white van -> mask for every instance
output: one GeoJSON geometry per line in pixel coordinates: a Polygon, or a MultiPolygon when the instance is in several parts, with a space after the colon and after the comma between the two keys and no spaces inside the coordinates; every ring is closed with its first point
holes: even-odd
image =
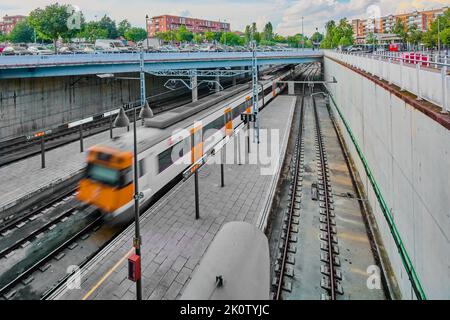
{"type": "Polygon", "coordinates": [[[123,44],[122,41],[118,40],[108,39],[97,39],[95,43],[95,50],[101,52],[117,53],[120,52],[128,52],[130,51],[128,47],[123,44]]]}

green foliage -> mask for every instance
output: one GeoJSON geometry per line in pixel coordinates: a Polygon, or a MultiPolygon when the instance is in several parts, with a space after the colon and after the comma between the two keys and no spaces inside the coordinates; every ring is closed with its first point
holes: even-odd
{"type": "Polygon", "coordinates": [[[125,33],[132,27],[130,23],[129,23],[127,19],[120,21],[117,28],[118,36],[120,36],[125,37],[125,33]]]}
{"type": "Polygon", "coordinates": [[[28,19],[27,19],[16,24],[16,25],[9,35],[9,40],[14,43],[22,43],[33,42],[34,40],[34,31],[33,27],[29,25],[28,19]]]}
{"type": "Polygon", "coordinates": [[[273,38],[273,41],[277,43],[286,43],[287,41],[288,40],[284,37],[280,35],[276,34],[275,34],[273,38]]]}
{"type": "Polygon", "coordinates": [[[106,29],[108,33],[108,34],[107,38],[112,39],[114,39],[118,37],[118,32],[115,21],[106,15],[104,15],[99,22],[99,27],[102,29],[106,29]]]}
{"type": "Polygon", "coordinates": [[[175,36],[177,41],[182,42],[188,42],[192,41],[193,37],[193,33],[191,31],[187,30],[186,26],[182,25],[176,32],[175,36]]]}
{"type": "Polygon", "coordinates": [[[204,37],[206,41],[210,42],[214,41],[215,37],[215,33],[210,31],[208,31],[204,33],[204,37]]]}
{"type": "Polygon", "coordinates": [[[88,41],[91,42],[95,42],[95,40],[100,39],[105,39],[109,37],[109,34],[107,29],[101,27],[100,23],[98,22],[92,21],[85,24],[85,25],[80,33],[80,36],[84,38],[88,41]]]}
{"type": "Polygon", "coordinates": [[[415,24],[413,24],[409,29],[407,33],[407,41],[415,46],[420,44],[422,41],[423,36],[423,32],[419,30],[417,25],[415,24]]]}
{"type": "Polygon", "coordinates": [[[326,23],[326,33],[324,38],[321,43],[321,48],[329,49],[330,48],[336,48],[339,46],[348,46],[353,44],[353,31],[351,26],[348,22],[346,18],[342,18],[337,25],[335,21],[330,21],[326,23]]]}
{"type": "Polygon", "coordinates": [[[220,43],[228,45],[236,46],[237,45],[241,45],[245,44],[245,39],[234,33],[230,32],[223,32],[220,39],[220,43]]]}
{"type": "Polygon", "coordinates": [[[301,48],[306,47],[304,48],[312,47],[312,43],[310,40],[308,45],[308,38],[304,36],[301,34],[297,34],[294,36],[288,36],[287,39],[287,43],[288,43],[290,47],[297,48],[301,48]]]}
{"type": "Polygon", "coordinates": [[[397,19],[391,32],[399,36],[404,43],[408,42],[407,41],[408,34],[407,33],[407,28],[403,21],[399,19],[397,19]]]}
{"type": "Polygon", "coordinates": [[[270,41],[274,40],[273,39],[274,34],[273,33],[273,27],[271,23],[272,22],[268,22],[265,26],[263,31],[261,35],[261,40],[270,41]]]}
{"type": "MultiPolygon", "coordinates": [[[[48,40],[52,40],[56,44],[56,41],[60,38],[67,39],[75,35],[76,31],[74,30],[68,30],[67,23],[71,14],[69,6],[56,3],[45,7],[45,9],[37,8],[30,13],[28,20],[30,25],[35,28],[37,34],[41,39],[48,40]]],[[[56,45],[55,46],[55,53],[56,51],[56,45]]]]}
{"type": "Polygon", "coordinates": [[[316,31],[311,37],[310,40],[313,42],[319,43],[323,40],[324,36],[320,32],[316,31]]]}
{"type": "Polygon", "coordinates": [[[450,9],[447,9],[442,16],[439,16],[431,25],[428,31],[423,35],[422,40],[425,45],[430,48],[438,46],[438,32],[439,34],[440,44],[443,45],[450,46],[450,41],[449,37],[450,31],[450,9]]]}
{"type": "Polygon", "coordinates": [[[378,39],[375,36],[373,32],[370,32],[366,37],[366,42],[369,44],[376,44],[378,43],[378,39]]]}
{"type": "Polygon", "coordinates": [[[156,37],[160,39],[165,42],[172,42],[176,40],[176,33],[173,31],[169,31],[165,32],[162,32],[156,33],[156,37]]]}
{"type": "Polygon", "coordinates": [[[147,38],[147,32],[144,28],[132,27],[127,30],[124,35],[125,39],[130,40],[134,42],[137,42],[143,40],[147,38]]]}
{"type": "Polygon", "coordinates": [[[198,44],[200,44],[204,42],[205,38],[203,34],[199,33],[195,34],[194,33],[193,40],[194,42],[198,44]]]}

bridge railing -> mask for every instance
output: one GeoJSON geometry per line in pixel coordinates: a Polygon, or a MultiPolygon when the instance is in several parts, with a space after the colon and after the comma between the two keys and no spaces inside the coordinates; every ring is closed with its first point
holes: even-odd
{"type": "MultiPolygon", "coordinates": [[[[54,55],[18,56],[4,56],[0,57],[0,68],[10,68],[33,67],[59,65],[99,64],[130,63],[138,63],[140,58],[140,53],[96,53],[98,54],[54,55]]],[[[156,62],[186,60],[226,59],[252,59],[252,52],[173,52],[165,53],[157,52],[151,53],[144,53],[144,60],[147,62],[156,62]]],[[[257,57],[262,59],[267,58],[286,58],[308,56],[321,56],[322,52],[318,51],[306,50],[304,51],[279,51],[257,52],[257,57]]]]}
{"type": "Polygon", "coordinates": [[[366,72],[373,76],[385,81],[389,84],[393,84],[399,87],[401,91],[407,91],[417,96],[417,100],[426,100],[441,107],[443,112],[450,112],[449,93],[450,88],[449,61],[445,56],[441,56],[433,61],[424,59],[422,55],[415,55],[388,54],[384,55],[378,54],[350,53],[331,51],[327,51],[325,55],[345,63],[353,67],[366,72]]]}

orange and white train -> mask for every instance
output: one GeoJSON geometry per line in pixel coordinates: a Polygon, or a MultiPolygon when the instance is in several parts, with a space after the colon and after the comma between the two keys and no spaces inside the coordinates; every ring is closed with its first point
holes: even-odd
{"type": "MultiPolygon", "coordinates": [[[[141,203],[144,207],[159,190],[178,177],[188,168],[190,163],[202,156],[198,152],[204,153],[208,152],[208,142],[226,134],[227,130],[235,128],[242,122],[241,115],[252,105],[251,94],[251,88],[246,90],[202,111],[163,129],[146,126],[137,127],[139,188],[143,195],[141,203]],[[208,132],[214,132],[211,136],[208,132]]],[[[84,177],[80,182],[77,197],[81,202],[95,206],[110,216],[114,217],[133,209],[134,186],[133,181],[133,131],[126,133],[104,144],[92,147],[88,152],[86,172],[84,177]]],[[[284,71],[260,82],[259,97],[259,106],[262,107],[284,90],[286,85],[277,82],[291,75],[290,71],[284,71]]]]}

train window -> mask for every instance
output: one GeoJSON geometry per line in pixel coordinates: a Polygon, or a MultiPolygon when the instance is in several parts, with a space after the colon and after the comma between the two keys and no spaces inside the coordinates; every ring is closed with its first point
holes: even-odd
{"type": "Polygon", "coordinates": [[[203,128],[203,140],[204,140],[208,139],[211,135],[222,129],[225,125],[224,117],[222,116],[220,116],[220,117],[209,123],[203,128]]]}
{"type": "Polygon", "coordinates": [[[141,176],[145,175],[146,171],[145,163],[145,159],[141,159],[138,163],[138,169],[139,177],[143,177],[141,176]]]}
{"type": "Polygon", "coordinates": [[[133,175],[133,171],[131,168],[127,168],[127,169],[121,171],[120,187],[124,187],[127,186],[132,183],[134,178],[133,175]]]}
{"type": "Polygon", "coordinates": [[[87,171],[87,177],[92,180],[109,185],[114,186],[118,184],[119,180],[119,171],[115,169],[109,168],[101,165],[95,164],[89,164],[87,171]]]}
{"type": "Polygon", "coordinates": [[[112,156],[113,155],[105,153],[99,152],[97,154],[97,159],[101,161],[109,162],[111,160],[112,156]]]}
{"type": "Polygon", "coordinates": [[[188,138],[181,141],[179,142],[173,146],[167,149],[158,155],[158,159],[159,173],[161,173],[162,172],[168,168],[175,162],[184,156],[190,149],[189,144],[190,138],[188,138]]]}

